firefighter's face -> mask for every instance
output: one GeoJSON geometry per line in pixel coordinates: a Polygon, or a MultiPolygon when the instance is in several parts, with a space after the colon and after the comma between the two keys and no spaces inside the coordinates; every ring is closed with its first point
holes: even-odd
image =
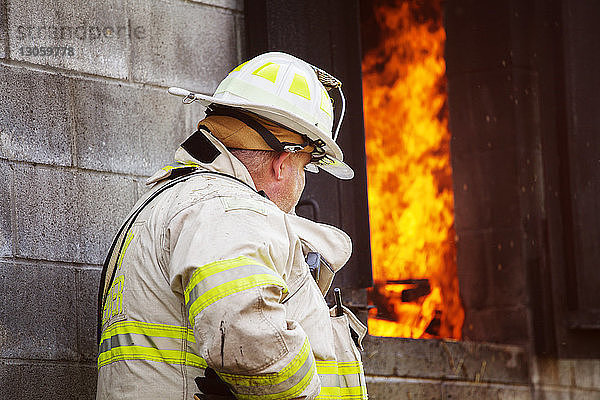
{"type": "Polygon", "coordinates": [[[292,211],[297,204],[301,196],[305,186],[305,172],[304,168],[311,158],[308,153],[295,153],[289,155],[284,165],[282,187],[282,192],[281,205],[277,204],[283,211],[288,212],[292,211]]]}
{"type": "Polygon", "coordinates": [[[265,191],[269,197],[282,211],[287,212],[292,211],[298,202],[305,186],[305,173],[304,168],[311,158],[309,153],[282,153],[277,159],[273,161],[271,180],[270,184],[265,187],[265,191]]]}

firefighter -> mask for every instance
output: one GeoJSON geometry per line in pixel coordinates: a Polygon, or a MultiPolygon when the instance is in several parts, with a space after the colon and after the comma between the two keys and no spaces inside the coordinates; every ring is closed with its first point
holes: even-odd
{"type": "Polygon", "coordinates": [[[344,180],[354,176],[335,141],[342,118],[333,130],[333,109],[328,90],[337,89],[344,104],[340,81],[325,72],[291,55],[273,52],[262,54],[238,66],[221,82],[213,96],[195,94],[179,88],[169,88],[170,93],[183,96],[184,103],[198,102],[206,107],[206,116],[198,125],[198,129],[176,150],[174,163],[161,169],[148,180],[151,190],[138,201],[115,238],[104,266],[99,298],[99,342],[97,399],[193,399],[227,398],[250,399],[335,398],[362,399],[367,397],[359,349],[367,328],[338,300],[330,310],[324,299],[335,274],[351,257],[351,239],[339,229],[296,216],[294,210],[305,184],[305,170],[317,173],[320,168],[344,180]]]}

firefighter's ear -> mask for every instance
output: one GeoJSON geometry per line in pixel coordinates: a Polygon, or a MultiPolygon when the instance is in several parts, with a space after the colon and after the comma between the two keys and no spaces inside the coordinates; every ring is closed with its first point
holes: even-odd
{"type": "Polygon", "coordinates": [[[289,160],[290,153],[286,152],[282,152],[275,158],[274,158],[271,164],[272,171],[274,178],[278,181],[284,179],[284,174],[285,170],[288,166],[286,160],[289,160]]]}

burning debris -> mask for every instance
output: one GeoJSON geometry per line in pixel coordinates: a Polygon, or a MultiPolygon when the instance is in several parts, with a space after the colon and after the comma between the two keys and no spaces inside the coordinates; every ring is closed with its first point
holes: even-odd
{"type": "Polygon", "coordinates": [[[446,95],[445,65],[443,57],[445,34],[442,24],[441,1],[399,1],[371,2],[377,24],[376,33],[381,40],[363,56],[363,78],[369,205],[374,286],[370,293],[370,301],[374,306],[369,315],[369,330],[372,335],[423,338],[439,337],[460,339],[464,313],[460,302],[455,259],[453,201],[446,95]]]}

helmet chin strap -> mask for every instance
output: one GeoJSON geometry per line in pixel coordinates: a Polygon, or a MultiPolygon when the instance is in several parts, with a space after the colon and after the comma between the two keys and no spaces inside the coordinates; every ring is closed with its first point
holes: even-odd
{"type": "Polygon", "coordinates": [[[345,110],[346,106],[345,102],[345,98],[342,91],[341,86],[341,82],[340,84],[337,88],[339,92],[342,102],[342,107],[340,117],[335,131],[333,137],[334,142],[336,142],[338,137],[340,128],[345,114],[345,110]]]}
{"type": "Polygon", "coordinates": [[[228,116],[239,120],[258,133],[267,144],[271,148],[276,151],[294,153],[302,150],[308,146],[311,143],[305,135],[300,135],[305,141],[301,144],[286,142],[282,142],[269,130],[257,121],[248,115],[231,108],[211,104],[206,111],[206,116],[213,115],[228,116]]]}
{"type": "Polygon", "coordinates": [[[333,88],[337,88],[339,92],[341,99],[342,103],[342,107],[339,121],[333,135],[333,141],[336,142],[339,132],[345,113],[346,104],[345,103],[345,98],[341,88],[342,84],[340,80],[336,78],[327,72],[313,65],[311,65],[316,74],[318,79],[321,83],[328,91],[333,88]]]}

